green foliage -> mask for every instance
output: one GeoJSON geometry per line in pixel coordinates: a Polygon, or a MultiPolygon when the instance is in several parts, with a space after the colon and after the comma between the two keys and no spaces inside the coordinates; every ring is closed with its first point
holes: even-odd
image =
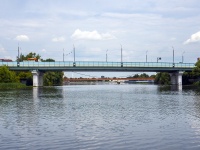
{"type": "Polygon", "coordinates": [[[54,71],[56,72],[47,72],[45,73],[43,78],[44,82],[44,85],[47,86],[62,85],[63,83],[63,74],[64,76],[63,72],[57,71],[58,72],[54,71]]]}
{"type": "Polygon", "coordinates": [[[22,62],[23,60],[27,60],[29,58],[35,58],[40,59],[42,57],[40,55],[32,52],[31,52],[25,56],[22,54],[20,54],[19,61],[22,62]]]}
{"type": "Polygon", "coordinates": [[[141,75],[137,74],[136,74],[132,77],[129,78],[148,78],[150,76],[148,74],[144,73],[140,74],[141,75]]]}
{"type": "Polygon", "coordinates": [[[33,84],[33,80],[32,73],[30,72],[16,72],[17,76],[22,80],[22,79],[26,80],[26,85],[28,86],[32,86],[33,84]]]}
{"type": "MultiPolygon", "coordinates": [[[[44,82],[44,85],[47,86],[62,85],[63,83],[63,74],[64,76],[63,72],[59,71],[54,71],[56,72],[47,72],[45,73],[43,78],[44,82]]],[[[48,62],[55,62],[55,60],[50,58],[49,58],[45,60],[43,60],[41,61],[48,62]]]]}
{"type": "Polygon", "coordinates": [[[139,76],[142,78],[148,78],[150,76],[148,74],[144,73],[139,76]]]}
{"type": "Polygon", "coordinates": [[[195,72],[184,72],[182,77],[182,81],[183,85],[188,85],[193,83],[193,80],[195,80],[194,73],[195,72]]]}
{"type": "Polygon", "coordinates": [[[155,82],[156,84],[160,84],[169,85],[170,83],[170,77],[169,73],[161,72],[159,73],[157,73],[155,78],[155,82]]]}
{"type": "Polygon", "coordinates": [[[193,69],[192,73],[194,79],[195,77],[195,79],[200,77],[200,61],[199,61],[194,65],[197,66],[193,69]]]}
{"type": "Polygon", "coordinates": [[[140,75],[136,74],[132,77],[135,78],[139,78],[139,76],[140,75]]]}
{"type": "Polygon", "coordinates": [[[194,85],[199,86],[200,86],[200,61],[197,61],[195,65],[196,66],[193,70],[190,75],[191,75],[194,81],[194,85]]]}
{"type": "Polygon", "coordinates": [[[15,82],[19,82],[19,78],[16,76],[15,72],[11,71],[10,72],[7,66],[1,66],[0,69],[0,83],[8,83],[15,82]]]}
{"type": "Polygon", "coordinates": [[[21,83],[0,83],[0,90],[3,89],[3,90],[14,89],[22,89],[26,88],[26,85],[25,85],[21,83]]]}
{"type": "Polygon", "coordinates": [[[149,77],[154,78],[156,77],[156,75],[152,75],[149,77]]]}
{"type": "Polygon", "coordinates": [[[55,60],[50,58],[49,58],[45,60],[41,60],[44,62],[55,62],[55,60]]]}

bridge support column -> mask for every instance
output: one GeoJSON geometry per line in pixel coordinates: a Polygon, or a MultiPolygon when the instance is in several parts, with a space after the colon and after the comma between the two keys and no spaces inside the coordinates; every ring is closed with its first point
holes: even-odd
{"type": "Polygon", "coordinates": [[[174,85],[182,85],[182,78],[183,72],[173,72],[175,73],[170,73],[171,80],[171,84],[174,85]]]}
{"type": "Polygon", "coordinates": [[[33,85],[34,87],[43,86],[43,73],[39,71],[35,70],[32,71],[33,79],[33,85]]]}

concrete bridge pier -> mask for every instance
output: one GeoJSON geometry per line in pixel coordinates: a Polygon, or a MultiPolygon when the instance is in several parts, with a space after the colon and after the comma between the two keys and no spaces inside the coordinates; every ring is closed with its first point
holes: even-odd
{"type": "Polygon", "coordinates": [[[176,72],[170,73],[171,80],[171,84],[174,85],[182,85],[182,78],[183,72],[181,71],[176,72]]]}
{"type": "Polygon", "coordinates": [[[43,86],[43,72],[41,72],[37,70],[33,70],[32,72],[33,78],[33,86],[36,87],[43,86]]]}

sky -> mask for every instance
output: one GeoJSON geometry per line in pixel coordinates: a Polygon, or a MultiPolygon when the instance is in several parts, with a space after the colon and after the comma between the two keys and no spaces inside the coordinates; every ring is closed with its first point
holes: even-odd
{"type": "MultiPolygon", "coordinates": [[[[146,62],[147,55],[147,62],[156,62],[158,57],[161,57],[160,62],[173,62],[173,49],[174,53],[175,62],[195,63],[200,55],[200,4],[199,0],[138,0],[60,0],[0,0],[0,58],[5,58],[15,60],[18,53],[17,49],[19,44],[21,54],[25,55],[31,52],[37,53],[44,59],[52,58],[57,61],[63,61],[63,53],[65,61],[73,61],[73,48],[75,48],[76,54],[76,61],[106,61],[106,53],[108,62],[121,62],[121,47],[123,62],[146,62]]],[[[103,75],[108,76],[114,74],[108,73],[90,73],[90,75],[99,76],[103,75]]],[[[124,73],[116,73],[120,76],[125,75],[124,73]]],[[[65,73],[69,76],[73,74],[65,73]]]]}

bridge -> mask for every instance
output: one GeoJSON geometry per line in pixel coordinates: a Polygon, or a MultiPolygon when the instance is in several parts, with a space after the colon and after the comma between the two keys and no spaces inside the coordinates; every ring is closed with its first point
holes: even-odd
{"type": "Polygon", "coordinates": [[[181,63],[159,62],[109,62],[87,61],[75,61],[77,62],[69,61],[64,61],[46,62],[24,61],[22,62],[0,62],[0,66],[4,65],[8,66],[10,70],[15,71],[31,71],[33,75],[33,86],[43,86],[43,73],[47,71],[64,71],[69,72],[73,71],[82,72],[166,72],[170,73],[171,79],[171,84],[176,85],[182,85],[182,75],[184,71],[191,71],[195,67],[195,63],[181,63]]]}
{"type": "Polygon", "coordinates": [[[87,81],[85,82],[98,81],[128,81],[126,80],[131,81],[150,81],[148,82],[153,81],[156,79],[148,77],[146,78],[140,78],[142,77],[136,78],[129,77],[127,78],[119,78],[113,77],[115,78],[64,78],[64,82],[80,82],[87,81]]]}

